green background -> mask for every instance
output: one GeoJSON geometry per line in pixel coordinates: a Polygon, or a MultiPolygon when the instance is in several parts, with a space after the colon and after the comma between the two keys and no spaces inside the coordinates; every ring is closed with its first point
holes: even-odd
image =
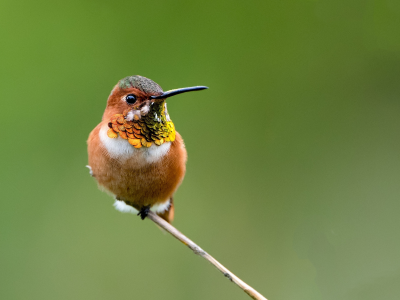
{"type": "Polygon", "coordinates": [[[210,265],[150,222],[113,210],[111,197],[99,191],[87,169],[86,138],[100,120],[111,88],[123,77],[138,74],[151,78],[165,89],[207,84],[210,90],[177,96],[167,101],[170,115],[185,140],[189,156],[185,180],[176,195],[176,212],[174,225],[236,274],[270,300],[312,299],[400,299],[400,203],[400,141],[399,137],[400,121],[400,1],[394,0],[217,1],[17,1],[1,0],[0,5],[0,86],[2,131],[0,169],[1,195],[0,222],[0,299],[251,299],[210,265]]]}

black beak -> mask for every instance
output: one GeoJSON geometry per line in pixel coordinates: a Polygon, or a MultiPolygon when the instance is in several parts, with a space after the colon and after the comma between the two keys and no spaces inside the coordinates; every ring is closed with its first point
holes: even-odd
{"type": "Polygon", "coordinates": [[[177,95],[183,93],[192,91],[196,91],[206,89],[208,89],[208,87],[204,86],[194,86],[196,87],[191,87],[176,89],[165,92],[162,94],[158,96],[150,96],[150,99],[162,99],[177,95]]]}

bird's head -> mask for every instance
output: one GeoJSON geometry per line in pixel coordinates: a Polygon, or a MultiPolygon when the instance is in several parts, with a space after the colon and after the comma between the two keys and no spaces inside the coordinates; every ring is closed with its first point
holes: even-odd
{"type": "Polygon", "coordinates": [[[126,119],[130,122],[135,116],[139,117],[147,115],[151,111],[154,104],[158,104],[156,106],[164,105],[166,98],[186,92],[207,89],[205,86],[199,86],[177,89],[164,92],[160,86],[152,80],[142,76],[134,75],[121,79],[112,91],[108,99],[106,111],[103,118],[108,119],[117,114],[127,114],[126,119]]]}
{"type": "Polygon", "coordinates": [[[108,122],[110,128],[109,137],[117,137],[119,132],[121,137],[129,139],[130,135],[126,132],[121,134],[122,129],[135,125],[141,133],[132,139],[142,139],[142,145],[151,145],[153,141],[158,144],[156,141],[165,141],[164,132],[167,132],[167,142],[169,135],[172,142],[175,135],[175,130],[168,113],[166,105],[166,98],[185,92],[207,89],[205,86],[199,86],[177,89],[164,92],[158,84],[148,78],[137,75],[121,79],[112,91],[108,99],[106,109],[102,118],[108,122]]]}

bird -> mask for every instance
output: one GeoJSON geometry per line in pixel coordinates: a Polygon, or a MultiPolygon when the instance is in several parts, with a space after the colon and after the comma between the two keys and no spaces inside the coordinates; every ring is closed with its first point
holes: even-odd
{"type": "Polygon", "coordinates": [[[99,188],[111,194],[115,198],[114,206],[118,211],[137,214],[144,220],[151,209],[170,224],[174,218],[174,207],[173,196],[183,179],[186,171],[187,152],[181,135],[177,132],[168,112],[166,99],[182,93],[207,89],[205,85],[171,90],[164,92],[162,88],[152,80],[139,75],[133,75],[119,80],[112,90],[108,98],[105,110],[101,121],[91,132],[87,141],[88,151],[88,166],[90,175],[94,177],[98,184],[99,188]]]}

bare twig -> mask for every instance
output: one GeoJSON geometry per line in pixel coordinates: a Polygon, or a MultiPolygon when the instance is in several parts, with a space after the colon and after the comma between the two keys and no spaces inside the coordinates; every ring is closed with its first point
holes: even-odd
{"type": "Polygon", "coordinates": [[[231,281],[237,285],[246,293],[252,298],[258,300],[267,300],[267,299],[232,273],[215,259],[196,244],[184,235],[173,226],[164,220],[156,214],[150,211],[147,217],[159,226],[168,232],[173,236],[191,249],[195,254],[199,255],[204,258],[212,264],[219,270],[231,281]]]}

